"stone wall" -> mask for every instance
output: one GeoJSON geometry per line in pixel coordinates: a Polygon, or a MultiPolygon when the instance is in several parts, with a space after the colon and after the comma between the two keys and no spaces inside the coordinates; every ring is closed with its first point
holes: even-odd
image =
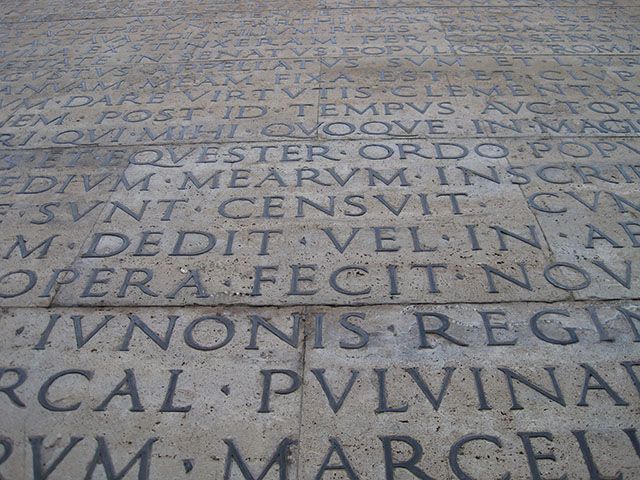
{"type": "Polygon", "coordinates": [[[0,479],[76,480],[289,479],[631,480],[640,478],[640,189],[640,6],[630,0],[482,0],[118,1],[3,1],[0,65],[0,479]]]}

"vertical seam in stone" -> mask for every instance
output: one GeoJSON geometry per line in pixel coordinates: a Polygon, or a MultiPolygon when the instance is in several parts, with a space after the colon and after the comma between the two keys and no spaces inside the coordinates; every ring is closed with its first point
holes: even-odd
{"type": "MultiPolygon", "coordinates": [[[[317,92],[316,107],[316,125],[320,126],[319,125],[320,121],[320,110],[321,90],[323,83],[322,75],[323,73],[323,66],[319,59],[323,58],[319,56],[320,57],[316,57],[318,61],[319,65],[319,79],[317,92]]],[[[316,128],[316,140],[321,141],[320,132],[320,128],[316,128]]]]}
{"type": "MultiPolygon", "coordinates": [[[[116,193],[115,190],[106,197],[105,203],[99,211],[95,221],[93,223],[89,229],[86,238],[82,239],[82,241],[79,245],[78,251],[67,267],[68,268],[73,268],[80,258],[80,256],[84,246],[89,242],[94,231],[109,203],[116,193]]],[[[47,306],[47,308],[58,306],[55,302],[60,292],[61,285],[57,284],[54,288],[54,292],[47,306]]],[[[118,174],[125,175],[126,173],[132,166],[131,164],[127,163],[122,170],[118,170],[118,174]]],[[[74,307],[79,304],[74,303],[74,307]]]]}
{"type": "MultiPolygon", "coordinates": [[[[531,213],[536,223],[539,228],[543,238],[545,244],[548,249],[551,262],[555,262],[556,261],[554,253],[548,240],[545,232],[543,228],[535,211],[530,206],[525,193],[521,184],[517,184],[518,189],[522,195],[526,207],[531,213]]],[[[568,296],[566,299],[562,299],[563,302],[568,300],[575,301],[576,299],[573,291],[566,292],[568,296]]],[[[509,166],[514,168],[507,155],[506,160],[509,166]]]]}
{"type": "Polygon", "coordinates": [[[302,316],[302,350],[300,366],[301,370],[300,375],[301,379],[300,394],[300,398],[298,412],[298,427],[297,438],[298,442],[297,446],[296,465],[296,480],[300,480],[300,469],[302,457],[302,431],[303,425],[304,403],[305,372],[306,364],[306,355],[308,326],[308,307],[304,306],[302,309],[301,318],[302,316]]]}

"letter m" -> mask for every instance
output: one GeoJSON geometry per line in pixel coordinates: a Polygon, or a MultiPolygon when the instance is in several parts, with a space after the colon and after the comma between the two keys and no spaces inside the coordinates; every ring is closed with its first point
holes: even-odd
{"type": "Polygon", "coordinates": [[[225,464],[224,480],[229,480],[231,477],[231,472],[232,464],[235,463],[246,480],[262,480],[268,473],[274,465],[278,464],[279,480],[287,480],[287,458],[291,446],[297,442],[288,438],[284,438],[280,443],[276,451],[271,458],[269,462],[257,477],[252,474],[237,448],[231,439],[225,439],[224,441],[228,448],[225,464]]]}
{"type": "Polygon", "coordinates": [[[137,480],[149,480],[151,467],[152,450],[153,444],[159,439],[154,437],[148,439],[142,447],[121,471],[117,472],[110,452],[107,444],[104,438],[100,436],[96,436],[96,440],[98,445],[93,458],[87,467],[86,480],[92,479],[98,465],[103,466],[106,480],[120,480],[124,479],[128,472],[137,464],[139,463],[137,480]]]}
{"type": "Polygon", "coordinates": [[[177,190],[188,190],[191,184],[195,186],[198,190],[208,184],[210,189],[215,189],[219,188],[220,182],[220,175],[225,172],[222,170],[217,170],[208,178],[201,181],[191,172],[183,172],[183,182],[177,190]]]}
{"type": "Polygon", "coordinates": [[[27,246],[27,241],[22,235],[18,235],[14,244],[9,249],[6,254],[1,258],[5,259],[9,259],[14,251],[18,249],[22,258],[28,257],[39,249],[40,251],[36,257],[38,259],[45,258],[49,250],[54,239],[60,235],[54,235],[46,239],[38,245],[30,249],[27,246]]]}
{"type": "Polygon", "coordinates": [[[110,191],[115,192],[121,184],[127,191],[131,191],[132,189],[141,185],[140,191],[148,191],[151,178],[156,173],[151,173],[137,180],[133,183],[129,181],[125,174],[120,175],[115,183],[113,187],[110,191]]]}

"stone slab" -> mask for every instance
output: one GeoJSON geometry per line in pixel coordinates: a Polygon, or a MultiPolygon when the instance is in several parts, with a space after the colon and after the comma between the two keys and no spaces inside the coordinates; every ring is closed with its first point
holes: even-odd
{"type": "Polygon", "coordinates": [[[85,305],[276,304],[338,304],[560,300],[567,297],[615,299],[637,297],[638,287],[638,166],[634,156],[640,146],[631,139],[608,138],[601,140],[421,140],[234,144],[60,150],[55,156],[39,151],[7,151],[2,158],[6,173],[3,177],[2,287],[3,305],[26,306],[32,304],[85,305]]]}
{"type": "MultiPolygon", "coordinates": [[[[302,363],[302,347],[283,346],[263,327],[258,327],[255,348],[251,346],[251,315],[260,315],[260,321],[287,331],[297,314],[294,310],[229,311],[224,309],[196,310],[178,309],[112,310],[2,310],[2,366],[2,387],[21,381],[12,399],[3,394],[2,446],[13,451],[0,468],[4,478],[41,478],[48,471],[51,479],[84,478],[93,467],[96,479],[122,474],[121,478],[203,478],[210,473],[221,479],[225,469],[226,452],[233,447],[253,471],[272,456],[271,448],[283,440],[298,436],[301,392],[281,397],[271,413],[259,413],[265,375],[273,375],[273,389],[287,389],[287,377],[277,373],[261,374],[267,370],[300,371],[302,363]],[[125,466],[142,448],[143,458],[128,471],[125,466]],[[32,465],[42,459],[41,477],[32,465]]],[[[241,478],[238,465],[231,465],[232,478],[241,478]]],[[[293,445],[286,461],[292,462],[297,451],[293,445]]]]}
{"type": "Polygon", "coordinates": [[[636,115],[638,110],[637,59],[626,55],[604,58],[599,55],[573,57],[565,53],[535,57],[482,53],[464,56],[444,51],[437,56],[421,47],[405,53],[396,52],[393,57],[318,57],[302,48],[293,58],[235,58],[228,62],[215,55],[182,58],[183,63],[156,65],[160,57],[138,68],[132,58],[126,66],[90,62],[63,75],[44,65],[37,78],[7,72],[6,95],[0,110],[0,143],[7,148],[26,148],[165,144],[284,140],[321,138],[325,140],[415,138],[588,137],[636,137],[640,131],[636,115]]]}
{"type": "MultiPolygon", "coordinates": [[[[67,6],[73,6],[66,11],[60,10],[60,3],[48,3],[44,5],[37,1],[26,4],[8,4],[6,18],[7,23],[24,22],[36,22],[87,19],[97,16],[103,18],[159,15],[165,13],[167,8],[181,8],[184,13],[200,13],[204,14],[236,12],[241,15],[259,15],[266,10],[282,14],[298,11],[286,1],[268,1],[226,2],[216,1],[199,3],[197,9],[179,0],[169,2],[124,2],[114,6],[99,3],[71,2],[63,2],[67,6]]],[[[572,8],[576,6],[576,2],[572,0],[561,1],[547,0],[496,0],[479,2],[474,0],[433,0],[425,1],[387,0],[364,1],[352,0],[337,0],[335,1],[304,1],[296,3],[296,7],[324,10],[328,9],[349,8],[361,9],[366,8],[385,8],[392,9],[413,7],[419,9],[429,8],[474,7],[530,8],[534,7],[550,9],[558,7],[572,8]]],[[[579,4],[582,8],[598,7],[606,11],[622,7],[635,7],[635,3],[627,1],[601,0],[590,0],[579,4]]]]}
{"type": "Polygon", "coordinates": [[[407,474],[402,462],[417,478],[497,478],[510,472],[512,478],[535,478],[536,472],[545,477],[587,478],[594,463],[602,476],[619,474],[633,479],[638,471],[638,458],[632,453],[628,426],[637,425],[638,390],[623,363],[638,357],[623,314],[614,305],[564,304],[544,305],[531,303],[503,305],[407,306],[399,311],[395,308],[321,310],[316,316],[322,318],[323,338],[305,357],[305,385],[301,445],[314,446],[303,450],[302,477],[311,478],[326,458],[326,465],[341,466],[344,478],[388,479],[390,469],[397,476],[407,474]],[[585,380],[595,373],[623,396],[614,400],[601,390],[585,389],[585,380]],[[354,336],[352,324],[369,333],[366,347],[354,348],[354,344],[365,342],[361,332],[354,336]],[[446,321],[448,338],[421,333],[444,326],[446,321]],[[579,438],[591,447],[586,458],[581,449],[579,438]],[[593,318],[603,327],[604,337],[597,335],[593,318]],[[534,456],[548,451],[550,460],[536,460],[534,456]],[[334,440],[333,449],[324,438],[329,430],[334,440]],[[498,326],[489,337],[487,325],[498,326]],[[542,394],[526,384],[547,390],[542,394]]]}

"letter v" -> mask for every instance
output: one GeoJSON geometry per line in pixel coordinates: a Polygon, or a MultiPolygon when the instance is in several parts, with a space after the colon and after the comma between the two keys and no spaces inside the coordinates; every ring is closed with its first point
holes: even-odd
{"type": "Polygon", "coordinates": [[[321,386],[326,396],[330,406],[334,413],[337,413],[341,408],[352,388],[360,372],[356,370],[351,370],[351,376],[348,381],[347,384],[339,398],[336,399],[324,376],[325,369],[311,369],[311,372],[315,375],[321,386]]]}

